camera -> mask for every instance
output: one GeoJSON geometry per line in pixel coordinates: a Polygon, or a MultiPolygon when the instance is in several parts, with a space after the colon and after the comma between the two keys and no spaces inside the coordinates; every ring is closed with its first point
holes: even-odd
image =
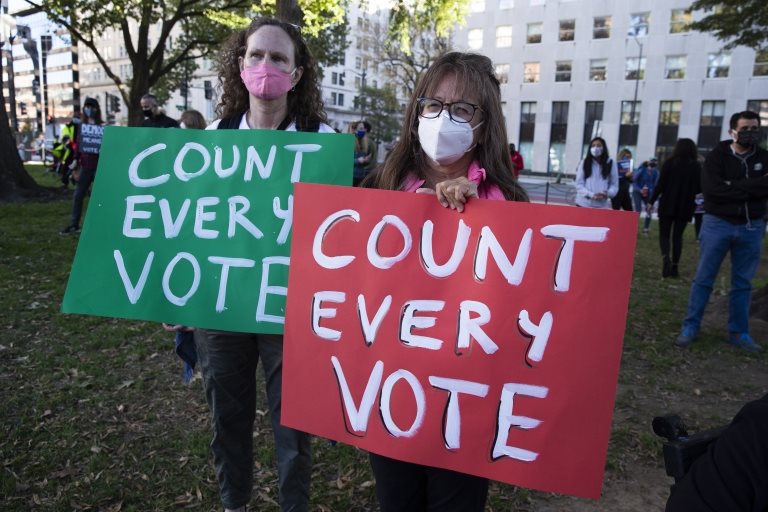
{"type": "Polygon", "coordinates": [[[714,442],[728,426],[723,426],[703,431],[689,435],[683,422],[679,416],[671,414],[664,416],[656,416],[652,422],[652,427],[655,434],[668,440],[663,444],[663,453],[666,473],[677,482],[684,477],[695,460],[706,452],[710,444],[714,442]]]}

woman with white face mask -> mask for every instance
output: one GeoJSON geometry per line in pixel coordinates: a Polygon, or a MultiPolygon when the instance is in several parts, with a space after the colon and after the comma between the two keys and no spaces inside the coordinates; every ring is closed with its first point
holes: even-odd
{"type": "Polygon", "coordinates": [[[617,195],[619,186],[617,165],[609,156],[606,142],[600,137],[596,137],[591,140],[588,154],[578,165],[576,177],[576,187],[577,191],[576,206],[596,208],[612,208],[610,199],[617,195]]]}
{"type": "MultiPolygon", "coordinates": [[[[443,206],[462,212],[475,198],[505,200],[528,201],[527,195],[514,177],[501,105],[499,84],[491,61],[487,57],[475,54],[452,52],[444,55],[435,61],[421,79],[408,106],[399,141],[381,167],[362,182],[363,187],[434,194],[443,206]]],[[[453,471],[396,460],[371,453],[370,457],[381,511],[480,512],[484,510],[488,487],[487,479],[453,471]]]]}

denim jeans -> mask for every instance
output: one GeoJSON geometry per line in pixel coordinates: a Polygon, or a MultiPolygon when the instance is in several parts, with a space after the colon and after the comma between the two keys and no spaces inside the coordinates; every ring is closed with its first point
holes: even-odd
{"type": "Polygon", "coordinates": [[[227,508],[237,508],[249,503],[253,481],[253,431],[256,403],[256,367],[261,357],[266,383],[266,391],[277,454],[279,503],[283,511],[302,512],[308,511],[311,469],[310,435],[280,425],[283,338],[279,335],[237,333],[199,329],[194,332],[204,383],[206,396],[211,412],[214,437],[211,444],[222,504],[227,508]]]}
{"type": "Polygon", "coordinates": [[[82,208],[85,197],[91,185],[95,178],[96,169],[89,169],[81,168],[80,173],[73,196],[73,201],[70,225],[72,226],[79,227],[82,213],[82,208]]]}
{"type": "Polygon", "coordinates": [[[765,231],[765,221],[761,219],[752,220],[749,224],[736,225],[711,214],[704,214],[700,235],[700,254],[698,266],[691,290],[688,308],[683,327],[690,329],[695,333],[699,331],[704,311],[712,291],[714,282],[726,254],[731,251],[731,283],[729,295],[729,315],[728,328],[730,333],[749,333],[748,318],[752,289],[751,282],[759,264],[762,242],[765,231]]]}

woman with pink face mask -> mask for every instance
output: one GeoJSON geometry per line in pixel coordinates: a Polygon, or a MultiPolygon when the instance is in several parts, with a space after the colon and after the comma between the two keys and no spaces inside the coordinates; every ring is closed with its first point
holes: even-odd
{"type": "MultiPolygon", "coordinates": [[[[501,104],[499,83],[490,58],[477,54],[453,52],[439,57],[423,75],[406,110],[405,119],[398,142],[381,167],[362,182],[363,187],[433,194],[442,205],[463,212],[466,205],[478,199],[528,201],[527,195],[514,176],[501,104]]],[[[444,469],[401,461],[371,453],[370,458],[376,482],[376,490],[381,512],[418,511],[443,512],[480,512],[484,510],[488,488],[488,479],[444,469]]]]}
{"type": "MultiPolygon", "coordinates": [[[[311,467],[310,435],[280,425],[283,335],[228,332],[197,328],[193,334],[207,399],[211,412],[214,436],[211,444],[221,499],[225,511],[245,511],[250,500],[253,483],[253,431],[256,409],[256,369],[260,359],[264,371],[269,409],[277,453],[279,503],[282,511],[308,511],[311,467]]],[[[336,133],[327,123],[319,87],[316,63],[296,26],[271,18],[257,18],[245,29],[234,34],[223,46],[220,59],[220,101],[215,110],[220,117],[206,129],[258,129],[336,133]]]]}

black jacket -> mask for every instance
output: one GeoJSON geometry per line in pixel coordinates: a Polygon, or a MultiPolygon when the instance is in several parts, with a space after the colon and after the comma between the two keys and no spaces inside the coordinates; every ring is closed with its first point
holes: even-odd
{"type": "Polygon", "coordinates": [[[150,117],[145,119],[142,124],[142,127],[163,128],[180,128],[179,122],[175,120],[162,113],[150,117]]]}
{"type": "Polygon", "coordinates": [[[659,217],[672,218],[685,221],[692,219],[695,208],[695,197],[701,190],[701,167],[697,160],[681,159],[667,159],[661,169],[658,182],[649,203],[653,204],[660,195],[658,211],[659,217]]]}
{"type": "Polygon", "coordinates": [[[707,213],[715,215],[735,224],[746,224],[747,218],[756,219],[764,217],[766,213],[766,200],[768,196],[768,177],[765,177],[768,172],[768,151],[756,147],[743,158],[736,156],[731,149],[731,139],[719,143],[707,156],[702,175],[702,189],[705,199],[704,208],[707,213]]]}
{"type": "Polygon", "coordinates": [[[666,512],[768,512],[768,394],[761,398],[745,405],[715,443],[709,446],[708,451],[695,461],[686,475],[674,486],[666,507],[666,512]]]}

